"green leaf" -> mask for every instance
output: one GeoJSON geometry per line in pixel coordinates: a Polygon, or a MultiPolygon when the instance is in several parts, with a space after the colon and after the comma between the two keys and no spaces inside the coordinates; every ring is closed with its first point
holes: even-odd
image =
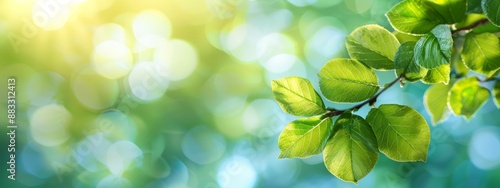
{"type": "Polygon", "coordinates": [[[499,107],[500,109],[500,81],[497,81],[495,84],[493,89],[494,101],[498,109],[499,107]]]}
{"type": "Polygon", "coordinates": [[[417,65],[414,60],[414,47],[416,43],[414,42],[408,42],[401,44],[401,45],[397,53],[396,52],[395,60],[396,76],[403,74],[405,79],[411,82],[417,81],[424,77],[427,73],[427,69],[425,69],[417,65]]]}
{"type": "Polygon", "coordinates": [[[467,8],[467,12],[468,14],[475,13],[483,13],[483,11],[481,5],[481,0],[469,0],[468,3],[467,8]]]}
{"type": "Polygon", "coordinates": [[[435,10],[424,2],[423,0],[407,0],[399,3],[393,7],[386,14],[386,16],[393,27],[397,30],[404,33],[417,34],[425,34],[432,30],[436,26],[440,24],[445,22],[444,18],[435,10]]]}
{"type": "Polygon", "coordinates": [[[409,34],[404,33],[397,31],[395,31],[394,34],[396,38],[397,38],[400,43],[401,44],[407,42],[415,41],[414,42],[418,41],[421,37],[419,36],[417,36],[409,34]]]}
{"type": "Polygon", "coordinates": [[[426,0],[425,3],[441,14],[445,21],[444,23],[446,23],[451,24],[460,22],[465,19],[467,6],[467,0],[426,0]]]}
{"type": "Polygon", "coordinates": [[[449,64],[451,59],[451,53],[453,45],[453,40],[450,29],[445,25],[440,25],[435,27],[432,31],[425,36],[420,39],[415,46],[415,60],[417,64],[427,69],[434,69],[440,66],[445,64],[449,64]]]}
{"type": "Polygon", "coordinates": [[[432,85],[429,89],[428,88],[424,95],[424,102],[427,112],[431,115],[434,126],[435,125],[447,119],[451,113],[450,112],[447,105],[448,92],[450,91],[451,85],[438,84],[434,84],[436,85],[432,85]]]}
{"type": "Polygon", "coordinates": [[[498,70],[492,74],[487,76],[486,75],[486,80],[495,79],[498,75],[500,73],[500,69],[498,70]]]}
{"type": "Polygon", "coordinates": [[[427,74],[422,80],[423,83],[430,84],[441,83],[448,84],[450,80],[450,73],[451,71],[450,64],[444,64],[446,65],[442,65],[436,69],[428,70],[427,74]]]}
{"type": "Polygon", "coordinates": [[[355,115],[348,111],[342,114],[335,123],[333,137],[328,141],[323,154],[325,165],[329,171],[331,173],[342,180],[356,183],[370,172],[377,162],[379,155],[377,149],[377,141],[373,132],[370,126],[362,117],[355,115]]]}
{"type": "Polygon", "coordinates": [[[500,27],[500,1],[496,0],[482,0],[481,4],[482,6],[482,8],[487,18],[495,25],[500,27]]]}
{"type": "Polygon", "coordinates": [[[318,74],[320,85],[320,90],[326,98],[334,102],[343,102],[348,103],[359,102],[367,99],[376,94],[379,88],[378,83],[378,79],[374,71],[359,61],[350,59],[335,59],[326,63],[321,69],[318,74]]]}
{"type": "Polygon", "coordinates": [[[500,69],[500,42],[498,38],[495,34],[489,33],[476,34],[468,33],[466,37],[462,53],[462,59],[467,67],[472,70],[476,72],[484,74],[488,76],[493,74],[500,69]]]}
{"type": "Polygon", "coordinates": [[[399,42],[395,36],[390,32],[384,28],[378,25],[365,25],[354,30],[346,39],[346,46],[349,54],[351,58],[355,59],[362,62],[372,68],[382,70],[394,69],[394,57],[399,46],[399,42]]]}
{"type": "Polygon", "coordinates": [[[321,98],[314,89],[310,81],[300,77],[293,76],[291,77],[287,77],[277,80],[273,80],[271,83],[274,96],[278,103],[281,108],[286,112],[293,115],[300,116],[307,116],[318,115],[326,112],[323,102],[321,98]]]}
{"type": "Polygon", "coordinates": [[[401,162],[426,161],[430,140],[430,130],[428,125],[424,118],[415,110],[408,106],[393,104],[384,104],[377,108],[372,108],[368,114],[366,119],[373,128],[373,130],[377,139],[379,150],[389,158],[393,160],[401,162]]]}
{"type": "Polygon", "coordinates": [[[303,118],[294,121],[287,125],[280,135],[278,140],[278,144],[281,151],[279,157],[280,158],[288,158],[297,157],[302,158],[321,153],[322,152],[329,137],[332,131],[332,122],[331,118],[326,118],[322,120],[320,116],[315,116],[317,117],[303,118]]]}
{"type": "Polygon", "coordinates": [[[484,105],[488,99],[490,95],[489,90],[485,88],[480,86],[479,80],[475,77],[468,78],[462,79],[456,82],[452,87],[448,95],[448,105],[452,111],[456,115],[463,115],[466,119],[470,119],[480,107],[484,105]]]}

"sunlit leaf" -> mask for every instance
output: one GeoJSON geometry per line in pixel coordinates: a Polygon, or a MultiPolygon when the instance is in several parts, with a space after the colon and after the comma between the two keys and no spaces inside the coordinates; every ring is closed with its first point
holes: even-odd
{"type": "Polygon", "coordinates": [[[304,118],[296,120],[287,125],[280,135],[278,140],[278,144],[281,151],[279,157],[280,158],[290,158],[295,157],[302,158],[321,153],[325,146],[326,142],[330,135],[332,131],[332,122],[331,118],[326,118],[322,120],[320,117],[316,116],[317,117],[304,118]]]}
{"type": "Polygon", "coordinates": [[[404,33],[421,34],[425,34],[432,30],[436,26],[445,22],[444,18],[434,9],[428,5],[423,2],[423,0],[407,0],[399,3],[390,9],[386,14],[386,16],[393,27],[397,30],[404,33]]]}
{"type": "Polygon", "coordinates": [[[272,80],[272,88],[275,98],[282,109],[286,112],[293,115],[300,116],[308,116],[317,115],[325,112],[323,101],[314,89],[311,83],[307,80],[301,77],[291,76],[292,77],[287,77],[277,80],[272,80]]]}
{"type": "Polygon", "coordinates": [[[419,66],[415,63],[414,56],[414,47],[416,43],[414,42],[408,42],[401,44],[401,45],[396,54],[395,59],[396,76],[403,74],[405,79],[411,82],[417,81],[424,77],[427,73],[427,69],[425,69],[419,66]]]}
{"type": "Polygon", "coordinates": [[[367,99],[374,95],[379,90],[378,79],[374,71],[359,61],[350,59],[334,59],[325,64],[321,69],[318,74],[320,85],[320,89],[324,96],[328,99],[335,102],[359,102],[367,99]]]}
{"type": "Polygon", "coordinates": [[[423,83],[431,84],[440,83],[448,84],[450,80],[450,73],[451,71],[450,64],[444,64],[446,65],[442,65],[439,67],[428,71],[426,75],[422,80],[423,83]]]}
{"type": "Polygon", "coordinates": [[[346,46],[350,56],[352,58],[362,62],[372,68],[377,69],[383,70],[394,69],[394,57],[399,46],[399,42],[394,35],[384,28],[378,25],[365,25],[354,30],[346,39],[346,46]]]}
{"type": "Polygon", "coordinates": [[[435,27],[432,31],[422,38],[416,43],[414,51],[415,59],[416,63],[421,66],[427,69],[434,69],[440,66],[445,64],[449,64],[451,60],[451,53],[453,45],[453,40],[450,29],[445,25],[440,25],[435,27]]]}
{"type": "Polygon", "coordinates": [[[454,71],[459,75],[468,75],[469,71],[469,70],[464,64],[461,55],[461,50],[459,51],[455,49],[457,48],[453,48],[452,53],[452,62],[451,67],[454,67],[454,71]]]}
{"type": "Polygon", "coordinates": [[[467,67],[472,70],[476,72],[484,74],[488,76],[493,74],[500,69],[500,41],[496,35],[491,33],[487,33],[477,34],[469,33],[466,37],[465,42],[462,53],[462,59],[467,67]]]}
{"type": "Polygon", "coordinates": [[[430,139],[430,130],[428,125],[424,118],[415,110],[408,106],[393,104],[384,104],[377,108],[372,108],[368,114],[366,119],[372,127],[377,139],[379,150],[391,159],[399,162],[420,161],[426,162],[430,139]]]}
{"type": "Polygon", "coordinates": [[[345,112],[339,117],[335,123],[333,137],[328,141],[323,154],[325,164],[328,170],[334,175],[340,179],[355,183],[369,173],[375,165],[379,156],[377,149],[377,141],[373,132],[369,124],[360,116],[354,115],[350,112],[345,112]]]}
{"type": "Polygon", "coordinates": [[[451,24],[460,22],[465,19],[466,14],[467,4],[467,0],[426,0],[424,2],[438,12],[443,17],[445,21],[444,23],[445,23],[451,24]]]}
{"type": "Polygon", "coordinates": [[[435,125],[447,119],[451,113],[449,109],[448,108],[447,103],[448,93],[451,87],[451,85],[438,84],[435,84],[430,87],[427,90],[424,95],[424,103],[427,111],[430,115],[432,118],[433,124],[435,125]]]}
{"type": "Polygon", "coordinates": [[[397,38],[401,45],[402,44],[406,42],[413,42],[411,41],[415,42],[418,41],[421,37],[422,36],[417,36],[409,34],[404,33],[397,31],[395,31],[394,34],[396,38],[397,38]]]}
{"type": "Polygon", "coordinates": [[[500,27],[500,1],[496,0],[482,0],[481,4],[483,9],[484,13],[489,20],[495,25],[500,27]]]}
{"type": "Polygon", "coordinates": [[[475,112],[482,106],[485,104],[490,95],[489,90],[486,88],[482,87],[476,77],[472,77],[468,78],[462,79],[458,81],[452,86],[448,96],[448,105],[453,113],[456,115],[463,115],[467,120],[474,116],[475,112]]]}

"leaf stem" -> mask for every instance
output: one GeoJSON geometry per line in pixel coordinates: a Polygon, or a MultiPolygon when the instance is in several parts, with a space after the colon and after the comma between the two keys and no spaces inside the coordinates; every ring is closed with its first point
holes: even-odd
{"type": "Polygon", "coordinates": [[[489,21],[489,20],[485,18],[486,19],[482,19],[475,22],[470,25],[466,26],[462,28],[458,28],[454,30],[451,31],[452,35],[457,33],[461,31],[470,30],[482,25],[484,25],[490,22],[489,21]]]}
{"type": "Polygon", "coordinates": [[[377,100],[378,97],[384,92],[396,83],[400,81],[401,81],[402,78],[404,78],[404,74],[402,74],[394,80],[387,84],[385,86],[382,90],[375,95],[373,96],[369,99],[359,104],[348,109],[340,110],[339,110],[332,108],[327,108],[327,112],[322,116],[322,119],[326,118],[330,117],[329,118],[333,117],[338,116],[347,111],[355,111],[368,104],[369,105],[373,106],[377,100]]]}

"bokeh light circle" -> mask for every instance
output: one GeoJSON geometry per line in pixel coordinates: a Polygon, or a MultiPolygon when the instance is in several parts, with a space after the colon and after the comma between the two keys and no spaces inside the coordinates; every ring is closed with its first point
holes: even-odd
{"type": "Polygon", "coordinates": [[[42,72],[33,76],[29,81],[27,85],[30,91],[27,95],[31,104],[33,105],[40,106],[53,103],[55,102],[54,96],[58,93],[61,86],[66,80],[60,75],[56,73],[52,72],[42,72]]]}
{"type": "Polygon", "coordinates": [[[185,156],[197,164],[204,165],[212,163],[221,158],[225,151],[226,147],[224,138],[220,135],[204,126],[198,126],[191,129],[186,135],[183,140],[182,145],[182,150],[185,156]]]}
{"type": "Polygon", "coordinates": [[[129,117],[120,111],[113,109],[112,110],[108,110],[102,113],[96,118],[95,123],[95,130],[98,134],[102,134],[106,138],[112,140],[125,140],[134,141],[136,137],[137,133],[137,129],[134,123],[130,119],[129,117]]]}
{"type": "Polygon", "coordinates": [[[265,64],[269,59],[276,55],[281,54],[292,54],[292,55],[297,53],[297,49],[296,51],[297,46],[294,40],[287,36],[283,34],[279,33],[271,33],[261,38],[257,44],[259,61],[261,64],[265,64]]]}
{"type": "Polygon", "coordinates": [[[300,61],[297,57],[291,54],[279,54],[272,57],[262,65],[265,67],[267,71],[274,73],[283,73],[287,71],[291,68],[293,64],[300,61]]]}
{"type": "Polygon", "coordinates": [[[71,121],[72,117],[71,113],[63,106],[55,104],[50,104],[39,108],[33,113],[30,119],[30,127],[31,133],[35,141],[40,144],[44,146],[57,146],[67,141],[70,137],[67,127],[71,121]]]}
{"type": "Polygon", "coordinates": [[[98,45],[100,43],[106,41],[111,40],[122,43],[123,44],[127,44],[127,33],[125,29],[122,26],[115,23],[109,23],[98,26],[94,31],[94,35],[93,40],[94,45],[98,45]]]}
{"type": "Polygon", "coordinates": [[[477,167],[484,170],[488,170],[497,168],[500,164],[500,150],[491,148],[500,148],[500,129],[493,127],[485,127],[475,132],[472,137],[469,144],[468,153],[472,163],[477,167]]]}
{"type": "Polygon", "coordinates": [[[110,145],[106,153],[106,164],[110,172],[115,175],[121,176],[133,162],[138,160],[143,154],[142,150],[138,146],[133,143],[129,141],[119,141],[110,145]]]}
{"type": "Polygon", "coordinates": [[[251,102],[247,107],[244,112],[241,120],[243,124],[245,130],[249,133],[255,136],[262,137],[269,137],[275,135],[279,133],[281,127],[273,126],[272,123],[282,123],[275,121],[278,116],[275,115],[281,113],[280,109],[276,102],[268,99],[258,99],[251,102]]]}
{"type": "Polygon", "coordinates": [[[172,81],[175,81],[184,79],[193,73],[198,63],[198,56],[196,51],[194,47],[190,44],[182,40],[172,40],[162,44],[160,47],[155,50],[154,55],[154,61],[159,64],[159,69],[164,70],[162,71],[158,72],[162,74],[161,76],[165,77],[172,81]]]}
{"type": "Polygon", "coordinates": [[[132,65],[133,57],[128,47],[124,45],[124,44],[114,40],[108,40],[100,43],[95,46],[92,56],[92,62],[95,68],[100,75],[109,79],[117,79],[122,77],[126,75],[130,70],[132,65]]]}
{"type": "Polygon", "coordinates": [[[220,187],[226,188],[233,187],[247,188],[254,187],[257,180],[257,173],[250,161],[246,158],[242,156],[232,156],[224,161],[220,166],[217,175],[217,181],[220,187]]]}
{"type": "Polygon", "coordinates": [[[100,75],[94,69],[90,68],[85,68],[76,74],[72,79],[71,86],[72,90],[78,101],[84,106],[92,110],[100,110],[108,108],[112,106],[116,101],[119,94],[119,89],[118,84],[115,80],[111,80],[100,75]]]}
{"type": "Polygon", "coordinates": [[[58,1],[36,0],[33,7],[32,14],[32,20],[35,25],[39,28],[46,30],[54,30],[62,28],[68,21],[71,15],[70,10],[70,5],[67,3],[69,2],[61,3],[58,1]]]}
{"type": "Polygon", "coordinates": [[[96,172],[105,169],[104,162],[103,160],[99,160],[103,154],[105,154],[106,149],[110,146],[110,142],[104,138],[103,133],[98,132],[88,136],[81,141],[75,144],[72,148],[72,155],[76,162],[82,167],[86,170],[92,172],[96,172]]]}
{"type": "Polygon", "coordinates": [[[128,83],[131,93],[135,98],[137,102],[151,102],[156,100],[163,96],[167,89],[169,85],[169,81],[166,77],[162,76],[165,75],[164,70],[159,69],[160,65],[156,63],[152,62],[140,62],[134,66],[128,77],[128,83]]]}
{"type": "Polygon", "coordinates": [[[145,46],[150,48],[154,48],[159,46],[168,40],[171,34],[171,24],[168,18],[161,12],[157,10],[146,10],[139,13],[134,20],[132,26],[133,32],[138,42],[145,46]]]}

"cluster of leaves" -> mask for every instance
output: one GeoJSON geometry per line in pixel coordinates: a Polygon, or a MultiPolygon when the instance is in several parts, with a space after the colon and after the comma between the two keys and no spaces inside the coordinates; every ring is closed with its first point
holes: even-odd
{"type": "MultiPolygon", "coordinates": [[[[346,46],[351,59],[339,58],[327,62],[318,73],[320,90],[324,97],[330,101],[340,103],[359,103],[351,108],[342,110],[325,107],[323,100],[308,79],[292,76],[272,81],[272,88],[275,98],[282,109],[289,114],[302,117],[287,125],[279,137],[280,158],[307,157],[323,152],[325,166],[335,176],[345,181],[356,182],[368,174],[374,167],[379,157],[379,151],[394,161],[405,162],[426,161],[430,138],[430,129],[425,119],[415,110],[408,106],[393,104],[383,104],[375,107],[376,98],[387,89],[399,81],[401,83],[420,81],[427,84],[433,84],[424,95],[424,103],[435,125],[447,118],[450,113],[470,119],[475,113],[490,97],[490,90],[480,84],[487,81],[497,81],[496,76],[500,69],[500,42],[497,34],[500,30],[500,1],[496,0],[405,0],[394,6],[386,15],[396,32],[391,32],[378,25],[365,25],[354,30],[346,39],[346,46]],[[395,71],[396,79],[384,86],[380,86],[375,71],[395,71]],[[352,113],[365,105],[373,105],[366,118],[352,113]],[[482,81],[479,77],[486,77],[482,81]]],[[[500,82],[496,82],[492,90],[497,106],[500,98],[500,82]]]]}

